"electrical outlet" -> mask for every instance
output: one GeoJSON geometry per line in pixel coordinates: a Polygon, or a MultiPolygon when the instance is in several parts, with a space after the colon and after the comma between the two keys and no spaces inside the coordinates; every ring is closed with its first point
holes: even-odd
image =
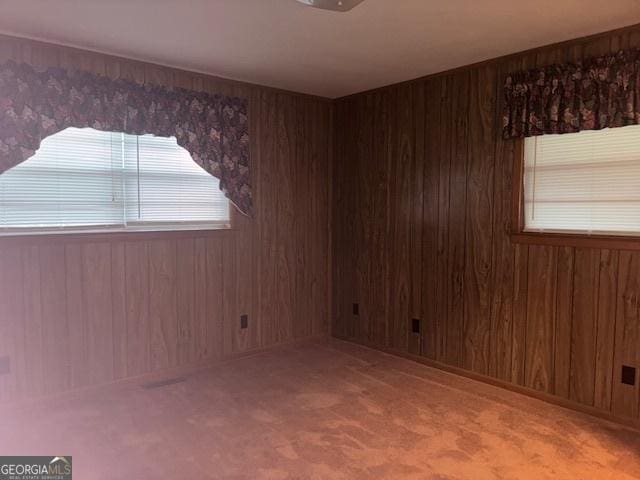
{"type": "Polygon", "coordinates": [[[624,384],[633,386],[636,382],[636,368],[629,366],[622,365],[622,369],[621,382],[624,384]]]}
{"type": "Polygon", "coordinates": [[[412,333],[416,334],[420,333],[421,327],[420,329],[421,325],[420,319],[418,319],[414,318],[413,320],[412,318],[412,333]]]}
{"type": "Polygon", "coordinates": [[[358,316],[359,314],[359,304],[357,303],[353,303],[353,315],[358,316]]]}
{"type": "Polygon", "coordinates": [[[0,358],[0,375],[8,374],[11,372],[10,357],[8,356],[3,356],[1,357],[0,358]]]}
{"type": "Polygon", "coordinates": [[[244,314],[240,316],[240,327],[241,329],[245,329],[248,328],[248,315],[246,314],[244,314]]]}

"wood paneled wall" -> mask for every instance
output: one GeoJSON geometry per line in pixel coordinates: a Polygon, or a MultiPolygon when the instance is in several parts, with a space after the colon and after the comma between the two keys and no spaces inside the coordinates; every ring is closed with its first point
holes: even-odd
{"type": "Polygon", "coordinates": [[[12,240],[0,239],[0,356],[11,356],[11,374],[0,376],[0,402],[73,389],[175,367],[213,360],[298,339],[329,333],[329,162],[332,114],[330,101],[89,52],[0,36],[0,61],[12,59],[37,65],[84,69],[98,74],[248,97],[250,102],[252,176],[257,214],[255,221],[235,215],[233,230],[171,234],[145,234],[12,240]],[[240,329],[240,314],[249,314],[248,328],[240,329]]]}
{"type": "Polygon", "coordinates": [[[556,396],[626,418],[639,419],[640,387],[621,384],[621,365],[640,367],[640,252],[521,244],[512,243],[509,235],[515,141],[503,141],[500,136],[503,80],[509,71],[608,53],[623,48],[640,46],[640,27],[515,55],[338,100],[335,106],[335,149],[333,175],[333,320],[334,335],[397,351],[419,355],[441,363],[556,396]],[[411,333],[411,319],[421,320],[421,334],[411,333]],[[354,315],[352,304],[359,303],[359,315],[354,315]]]}

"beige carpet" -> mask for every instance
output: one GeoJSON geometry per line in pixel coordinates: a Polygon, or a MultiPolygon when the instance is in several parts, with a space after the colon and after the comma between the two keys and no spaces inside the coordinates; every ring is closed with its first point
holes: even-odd
{"type": "Polygon", "coordinates": [[[184,382],[153,389],[142,389],[136,382],[90,390],[18,408],[0,408],[0,455],[73,455],[74,480],[109,479],[435,479],[610,479],[619,480],[640,478],[640,434],[623,427],[401,359],[339,341],[332,341],[327,345],[319,343],[284,348],[236,360],[188,375],[184,382]]]}

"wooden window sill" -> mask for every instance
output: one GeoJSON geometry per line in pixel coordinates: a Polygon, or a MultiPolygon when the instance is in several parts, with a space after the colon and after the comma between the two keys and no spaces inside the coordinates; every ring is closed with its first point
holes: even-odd
{"type": "Polygon", "coordinates": [[[618,236],[575,234],[547,233],[522,232],[510,234],[511,243],[534,245],[564,246],[573,247],[624,250],[640,250],[640,237],[632,236],[618,236]]]}
{"type": "Polygon", "coordinates": [[[231,228],[167,230],[127,231],[115,231],[111,232],[107,231],[85,232],[27,234],[0,236],[0,246],[41,244],[64,243],[93,243],[127,241],[141,241],[169,239],[200,238],[204,238],[222,236],[235,230],[232,226],[231,228]]]}

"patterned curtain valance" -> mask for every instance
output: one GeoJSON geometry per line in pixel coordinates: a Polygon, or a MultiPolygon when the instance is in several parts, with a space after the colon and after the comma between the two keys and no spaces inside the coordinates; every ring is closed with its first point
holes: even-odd
{"type": "Polygon", "coordinates": [[[188,151],[195,162],[220,181],[220,187],[229,199],[245,214],[251,216],[253,211],[249,166],[249,144],[247,100],[174,88],[137,83],[120,79],[115,80],[85,72],[53,68],[38,70],[29,65],[10,61],[0,65],[0,174],[33,155],[44,138],[68,127],[91,128],[137,135],[148,134],[167,137],[176,136],[178,144],[188,151]]]}
{"type": "Polygon", "coordinates": [[[505,102],[503,117],[503,137],[507,139],[558,133],[571,133],[583,130],[595,130],[611,127],[618,127],[640,123],[640,48],[586,60],[580,63],[555,65],[512,74],[507,77],[504,90],[505,102]]]}

